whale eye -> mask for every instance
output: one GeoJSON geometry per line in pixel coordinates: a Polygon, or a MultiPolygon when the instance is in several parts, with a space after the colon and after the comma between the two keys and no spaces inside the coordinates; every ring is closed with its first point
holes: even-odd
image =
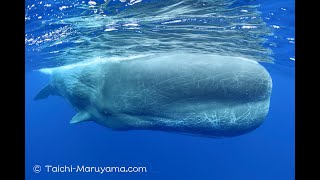
{"type": "Polygon", "coordinates": [[[112,114],[106,111],[102,111],[104,112],[104,115],[109,116],[112,114]]]}

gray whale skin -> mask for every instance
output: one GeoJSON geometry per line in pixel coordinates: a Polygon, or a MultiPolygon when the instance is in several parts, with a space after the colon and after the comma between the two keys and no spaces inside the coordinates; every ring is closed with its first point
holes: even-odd
{"type": "Polygon", "coordinates": [[[51,75],[50,83],[39,92],[34,99],[43,99],[51,95],[63,96],[79,112],[71,119],[70,124],[91,120],[114,130],[154,130],[212,137],[230,137],[248,133],[261,125],[268,113],[272,86],[272,80],[265,68],[256,62],[245,58],[215,55],[189,54],[154,55],[126,60],[103,60],[64,66],[48,69],[39,70],[51,75]]]}

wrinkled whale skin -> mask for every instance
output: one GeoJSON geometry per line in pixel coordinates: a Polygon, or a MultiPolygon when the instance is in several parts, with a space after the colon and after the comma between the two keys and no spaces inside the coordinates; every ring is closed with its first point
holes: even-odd
{"type": "Polygon", "coordinates": [[[48,69],[41,71],[51,75],[51,81],[34,99],[43,99],[50,95],[58,95],[67,99],[78,112],[70,122],[75,123],[91,120],[115,130],[155,130],[215,137],[227,137],[240,135],[251,131],[260,126],[268,114],[272,84],[271,77],[263,66],[256,62],[245,58],[215,55],[185,54],[153,55],[129,60],[113,61],[108,60],[71,65],[48,69]]]}

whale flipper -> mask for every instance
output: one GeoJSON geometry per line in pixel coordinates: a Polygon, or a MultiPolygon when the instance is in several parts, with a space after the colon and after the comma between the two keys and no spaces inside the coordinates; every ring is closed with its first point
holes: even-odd
{"type": "Polygon", "coordinates": [[[34,97],[34,100],[44,99],[48,97],[48,96],[52,94],[50,85],[45,86],[42,90],[41,88],[40,92],[34,97]]]}
{"type": "Polygon", "coordinates": [[[79,123],[81,122],[90,120],[91,116],[89,113],[85,112],[82,111],[82,112],[77,113],[72,119],[70,122],[70,124],[74,124],[79,123]]]}

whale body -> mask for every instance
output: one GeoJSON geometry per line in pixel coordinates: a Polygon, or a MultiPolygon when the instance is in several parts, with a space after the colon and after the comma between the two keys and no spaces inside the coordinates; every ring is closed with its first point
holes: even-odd
{"type": "Polygon", "coordinates": [[[35,100],[43,99],[51,95],[61,96],[71,103],[78,113],[72,119],[69,123],[77,123],[85,121],[93,121],[114,130],[153,130],[216,137],[230,137],[248,133],[261,125],[268,114],[272,87],[272,80],[266,69],[257,62],[245,58],[228,56],[183,53],[177,54],[153,55],[126,60],[100,60],[40,70],[51,75],[49,84],[45,87],[35,96],[35,100]]]}

